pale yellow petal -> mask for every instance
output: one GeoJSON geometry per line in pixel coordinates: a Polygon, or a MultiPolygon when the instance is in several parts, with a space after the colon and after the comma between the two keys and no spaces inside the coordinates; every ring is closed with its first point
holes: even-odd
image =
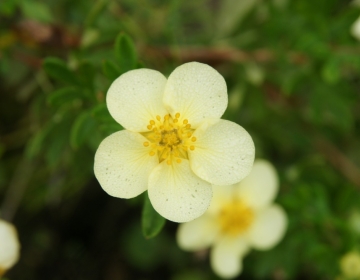
{"type": "Polygon", "coordinates": [[[10,268],[17,262],[19,258],[20,248],[20,244],[18,238],[17,231],[13,225],[3,220],[0,220],[0,270],[6,270],[10,268]]]}
{"type": "Polygon", "coordinates": [[[164,102],[168,110],[174,114],[179,113],[184,118],[188,119],[189,123],[194,127],[198,127],[201,122],[207,118],[220,118],[223,114],[227,106],[228,99],[226,83],[223,77],[214,69],[208,65],[196,62],[190,62],[177,67],[170,75],[165,89],[164,102]]]}
{"type": "Polygon", "coordinates": [[[204,181],[193,173],[190,167],[188,160],[182,160],[180,164],[175,162],[173,164],[169,165],[164,161],[154,169],[149,178],[149,187],[148,192],[150,200],[155,210],[161,215],[167,219],[176,222],[187,222],[195,219],[202,215],[210,205],[212,194],[212,189],[210,184],[204,181]]]}
{"type": "Polygon", "coordinates": [[[277,193],[278,189],[278,179],[275,168],[268,161],[262,160],[255,160],[253,167],[249,175],[236,185],[237,192],[241,199],[243,199],[250,206],[257,209],[269,205],[274,199],[277,193]]]}
{"type": "Polygon", "coordinates": [[[204,180],[216,185],[231,185],[237,183],[249,174],[253,165],[255,150],[254,144],[251,137],[244,128],[233,122],[225,120],[213,120],[204,122],[193,134],[197,139],[194,144],[195,150],[189,151],[189,155],[191,167],[196,174],[204,180]]]}
{"type": "Polygon", "coordinates": [[[208,213],[215,216],[219,213],[224,206],[232,201],[234,196],[236,193],[235,185],[225,186],[219,186],[213,185],[212,187],[213,191],[213,195],[212,200],[210,206],[207,211],[207,213],[208,213]]]}
{"type": "Polygon", "coordinates": [[[213,247],[211,251],[210,258],[211,266],[214,272],[221,277],[226,279],[233,278],[237,276],[241,273],[242,269],[242,259],[248,251],[249,247],[244,239],[238,238],[222,237],[213,247]]]}
{"type": "Polygon", "coordinates": [[[157,157],[149,155],[150,150],[142,144],[147,140],[141,134],[134,132],[124,130],[115,133],[109,136],[102,141],[95,155],[94,169],[95,175],[103,189],[111,196],[122,198],[131,198],[137,196],[148,189],[148,178],[153,169],[159,164],[157,157]]]}
{"type": "Polygon", "coordinates": [[[177,242],[180,248],[187,251],[196,251],[204,249],[209,247],[214,241],[219,232],[219,228],[216,221],[213,216],[205,214],[198,218],[192,221],[185,223],[179,225],[177,233],[177,242]]]}
{"type": "Polygon", "coordinates": [[[355,22],[351,25],[350,31],[351,35],[355,37],[358,40],[360,40],[360,17],[358,17],[355,22]]]}
{"type": "Polygon", "coordinates": [[[147,131],[147,125],[149,125],[150,120],[155,120],[157,115],[162,117],[167,113],[162,102],[166,79],[160,72],[148,69],[137,69],[125,73],[115,80],[110,87],[107,93],[106,100],[107,106],[112,117],[125,128],[129,130],[138,132],[147,131]]]}
{"type": "Polygon", "coordinates": [[[287,225],[287,217],[285,212],[280,206],[276,205],[271,206],[263,209],[257,213],[255,218],[254,223],[249,230],[247,235],[250,243],[255,249],[262,250],[266,250],[270,249],[276,245],[283,237],[285,233],[287,225]]]}

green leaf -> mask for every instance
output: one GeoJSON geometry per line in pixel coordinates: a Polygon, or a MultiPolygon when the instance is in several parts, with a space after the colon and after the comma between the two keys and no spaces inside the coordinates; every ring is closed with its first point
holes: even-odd
{"type": "Polygon", "coordinates": [[[64,61],[58,58],[53,57],[49,57],[44,60],[43,65],[44,69],[49,76],[57,80],[67,83],[73,84],[77,84],[77,82],[74,76],[74,75],[68,68],[64,61]]]}
{"type": "Polygon", "coordinates": [[[147,194],[146,193],[142,214],[142,231],[145,238],[149,239],[155,237],[162,229],[165,224],[165,218],[164,218],[156,212],[151,204],[151,203],[147,194]]]}
{"type": "Polygon", "coordinates": [[[0,1],[0,14],[2,15],[9,16],[9,17],[14,15],[15,12],[17,7],[17,0],[10,0],[6,1],[0,1]]]}
{"type": "Polygon", "coordinates": [[[103,62],[103,71],[105,76],[111,80],[115,80],[117,78],[121,75],[121,72],[115,64],[107,60],[103,62]]]}
{"type": "Polygon", "coordinates": [[[137,57],[135,47],[133,42],[130,38],[130,37],[123,33],[121,33],[117,38],[115,44],[115,55],[118,62],[120,68],[121,74],[125,72],[136,68],[137,64],[137,57]]]}
{"type": "Polygon", "coordinates": [[[52,21],[53,21],[53,17],[49,8],[49,7],[44,4],[37,1],[27,1],[25,0],[20,2],[20,7],[23,13],[27,18],[39,21],[39,22],[48,23],[52,21]]]}
{"type": "Polygon", "coordinates": [[[322,72],[321,72],[323,80],[329,84],[333,84],[337,83],[340,79],[341,75],[340,70],[340,66],[338,62],[336,60],[332,59],[326,63],[322,69],[322,72]]]}
{"type": "Polygon", "coordinates": [[[50,126],[48,125],[43,128],[35,133],[30,139],[27,143],[25,151],[25,155],[28,159],[32,159],[36,156],[42,151],[44,140],[46,136],[49,132],[50,130],[50,126]]]}
{"type": "Polygon", "coordinates": [[[79,66],[77,70],[78,77],[81,84],[82,85],[88,88],[93,88],[96,72],[94,65],[86,61],[83,61],[79,66]]]}
{"type": "Polygon", "coordinates": [[[100,124],[98,128],[101,131],[107,135],[111,134],[118,131],[122,130],[123,128],[120,124],[116,122],[110,114],[105,103],[101,103],[94,107],[91,111],[91,113],[95,120],[100,124]]]}
{"type": "Polygon", "coordinates": [[[81,99],[82,96],[79,90],[74,87],[67,87],[59,89],[53,92],[48,96],[47,101],[50,105],[55,107],[59,107],[62,105],[70,102],[77,99],[81,99]]]}
{"type": "Polygon", "coordinates": [[[107,0],[97,0],[92,6],[91,4],[91,9],[87,16],[85,20],[85,24],[86,26],[90,26],[92,25],[107,6],[108,2],[107,0]]]}
{"type": "Polygon", "coordinates": [[[76,149],[82,145],[86,140],[87,139],[92,137],[92,133],[93,133],[96,127],[96,122],[88,112],[85,112],[79,116],[75,121],[71,129],[70,139],[70,143],[72,147],[72,148],[76,149]]]}

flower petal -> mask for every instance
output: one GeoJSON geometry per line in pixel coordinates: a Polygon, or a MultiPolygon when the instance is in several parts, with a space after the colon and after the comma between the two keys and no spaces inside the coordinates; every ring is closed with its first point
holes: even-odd
{"type": "Polygon", "coordinates": [[[278,190],[278,179],[275,168],[267,161],[263,160],[255,160],[252,170],[249,175],[236,185],[237,191],[240,197],[247,201],[245,202],[254,208],[260,208],[269,205],[270,201],[271,203],[275,197],[278,190]]]}
{"type": "Polygon", "coordinates": [[[181,163],[176,163],[169,165],[164,161],[154,169],[149,178],[149,187],[148,192],[150,200],[155,210],[161,215],[167,219],[176,222],[187,222],[199,217],[205,212],[211,202],[212,194],[212,189],[210,184],[204,181],[195,175],[190,168],[189,161],[184,159],[181,163]]]}
{"type": "Polygon", "coordinates": [[[188,120],[192,127],[196,128],[206,118],[220,118],[223,114],[227,106],[228,99],[226,83],[223,77],[214,69],[208,65],[196,62],[190,62],[177,67],[170,75],[165,89],[164,102],[168,110],[173,114],[178,112],[188,120]]]}
{"type": "Polygon", "coordinates": [[[360,40],[360,17],[358,17],[355,22],[351,25],[350,31],[351,35],[355,37],[358,40],[360,40]]]}
{"type": "Polygon", "coordinates": [[[235,190],[234,186],[236,185],[224,186],[218,186],[214,185],[212,186],[213,194],[212,200],[210,206],[207,211],[207,213],[216,216],[219,212],[223,207],[223,206],[232,201],[235,193],[236,193],[235,190]]]}
{"type": "Polygon", "coordinates": [[[3,220],[0,220],[0,272],[8,269],[14,265],[18,261],[19,255],[20,245],[18,240],[17,231],[13,225],[3,220]]]}
{"type": "Polygon", "coordinates": [[[223,278],[233,278],[240,274],[242,270],[242,259],[248,251],[249,247],[244,239],[238,238],[223,237],[223,238],[219,240],[211,250],[210,259],[211,264],[212,268],[216,274],[223,278]]]}
{"type": "Polygon", "coordinates": [[[270,249],[276,245],[283,237],[286,229],[287,223],[287,219],[285,211],[281,207],[277,205],[273,205],[268,208],[263,209],[261,212],[257,213],[254,223],[249,230],[248,235],[249,241],[254,248],[260,250],[266,250],[270,249]]]}
{"type": "Polygon", "coordinates": [[[215,218],[209,215],[205,214],[200,217],[192,221],[186,223],[180,224],[177,233],[177,242],[180,248],[184,250],[191,251],[195,251],[204,249],[210,246],[214,241],[219,232],[219,228],[218,227],[215,218]]]}
{"type": "Polygon", "coordinates": [[[112,134],[102,141],[95,155],[94,169],[95,175],[103,189],[111,196],[122,198],[131,198],[137,196],[146,190],[148,186],[148,178],[155,166],[159,164],[157,158],[149,155],[149,148],[142,146],[146,139],[141,134],[134,132],[124,130],[112,134]]]}
{"type": "Polygon", "coordinates": [[[137,69],[125,73],[115,80],[110,87],[107,93],[106,100],[107,106],[112,117],[125,128],[129,130],[138,132],[147,131],[147,125],[149,125],[150,120],[155,120],[157,115],[164,116],[167,112],[164,107],[162,100],[166,82],[166,78],[158,71],[147,69],[137,69]]]}
{"type": "Polygon", "coordinates": [[[233,122],[225,120],[208,120],[201,125],[193,134],[197,139],[194,144],[195,148],[193,151],[189,151],[189,155],[191,167],[198,176],[204,180],[216,185],[231,185],[237,183],[250,173],[253,164],[255,152],[254,144],[251,137],[244,128],[233,122]]]}

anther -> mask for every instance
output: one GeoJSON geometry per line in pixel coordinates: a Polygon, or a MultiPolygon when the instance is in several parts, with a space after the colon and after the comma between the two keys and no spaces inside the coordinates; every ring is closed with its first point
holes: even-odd
{"type": "Polygon", "coordinates": [[[177,163],[181,163],[181,159],[179,157],[176,161],[177,163]]]}
{"type": "Polygon", "coordinates": [[[191,127],[191,124],[186,124],[185,128],[186,127],[188,129],[192,128],[191,127]]]}
{"type": "Polygon", "coordinates": [[[147,127],[150,131],[152,129],[152,125],[147,125],[147,127]]]}
{"type": "Polygon", "coordinates": [[[195,142],[197,138],[196,137],[192,137],[191,140],[193,142],[195,142]]]}
{"type": "Polygon", "coordinates": [[[159,122],[161,119],[162,118],[158,115],[157,114],[156,118],[159,122]]]}
{"type": "Polygon", "coordinates": [[[178,122],[178,119],[174,119],[173,122],[176,123],[178,122]]]}
{"type": "Polygon", "coordinates": [[[175,116],[177,118],[181,117],[180,116],[180,113],[176,113],[175,116]]]}
{"type": "Polygon", "coordinates": [[[169,165],[171,165],[171,160],[170,159],[165,162],[169,165]]]}
{"type": "Polygon", "coordinates": [[[193,146],[194,145],[190,146],[190,150],[192,150],[192,151],[196,148],[193,146]]]}
{"type": "Polygon", "coordinates": [[[152,150],[149,154],[150,156],[154,156],[155,154],[154,150],[153,152],[152,150]]]}
{"type": "Polygon", "coordinates": [[[188,120],[186,118],[184,121],[183,119],[183,124],[186,124],[184,125],[188,124],[188,120]]]}
{"type": "Polygon", "coordinates": [[[146,147],[150,146],[149,145],[149,142],[145,142],[142,144],[146,147]]]}
{"type": "Polygon", "coordinates": [[[155,125],[155,121],[153,120],[151,120],[150,123],[151,125],[155,125]]]}

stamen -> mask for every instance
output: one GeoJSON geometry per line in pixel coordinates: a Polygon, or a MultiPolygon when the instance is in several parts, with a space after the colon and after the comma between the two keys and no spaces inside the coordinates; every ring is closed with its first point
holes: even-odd
{"type": "Polygon", "coordinates": [[[150,120],[147,126],[148,132],[144,132],[143,135],[149,140],[142,143],[144,147],[149,147],[149,156],[156,156],[160,164],[163,160],[169,165],[173,164],[173,162],[181,163],[183,159],[188,159],[189,148],[192,152],[196,147],[193,145],[188,145],[192,142],[196,142],[197,138],[192,136],[194,131],[188,121],[188,119],[179,120],[181,115],[178,111],[175,115],[167,114],[162,117],[156,114],[155,118],[150,120]]]}

